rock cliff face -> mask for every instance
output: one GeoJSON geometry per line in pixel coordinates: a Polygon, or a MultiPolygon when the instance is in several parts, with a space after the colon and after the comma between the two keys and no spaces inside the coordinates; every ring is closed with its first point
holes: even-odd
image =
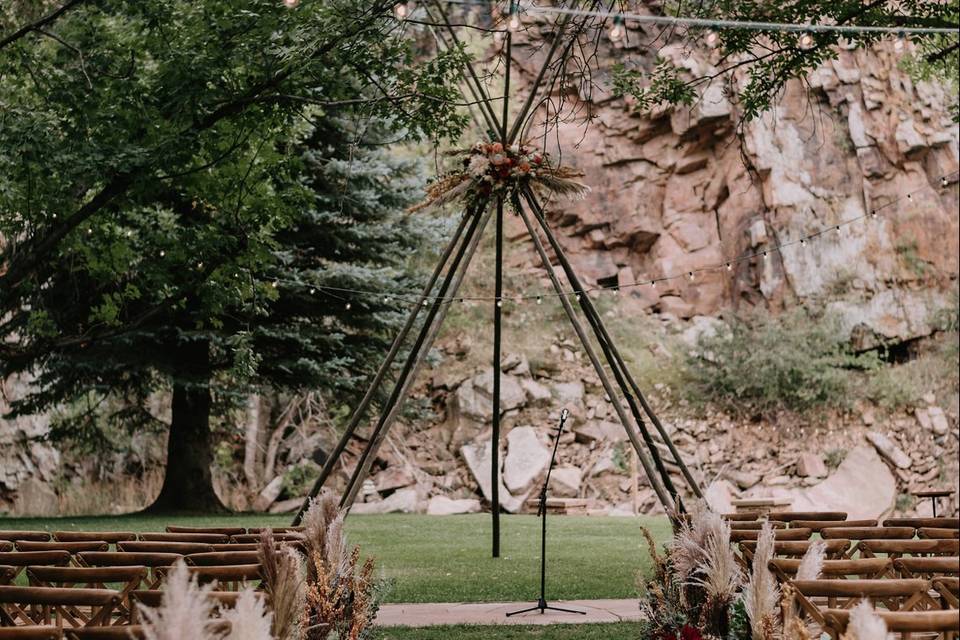
{"type": "MultiPolygon", "coordinates": [[[[649,116],[638,112],[629,99],[615,99],[602,90],[610,84],[605,72],[619,59],[643,59],[642,49],[628,44],[618,49],[601,37],[601,70],[591,95],[563,94],[568,113],[589,114],[591,121],[585,135],[583,117],[559,124],[548,140],[554,154],[562,147],[564,161],[582,169],[593,192],[581,203],[554,202],[549,212],[577,266],[587,281],[624,286],[716,265],[757,253],[878,210],[878,217],[831,230],[806,246],[793,246],[722,269],[658,285],[633,286],[629,293],[639,307],[687,318],[755,304],[774,308],[817,301],[837,312],[865,348],[882,341],[904,341],[931,333],[930,313],[940,305],[958,271],[958,126],[951,120],[941,88],[926,82],[915,83],[900,67],[892,46],[841,51],[838,60],[824,64],[804,82],[792,81],[771,112],[755,122],[742,122],[738,106],[726,96],[736,94],[739,77],[709,86],[691,108],[663,109],[649,116]]],[[[659,54],[697,77],[714,72],[711,49],[692,49],[669,43],[659,54]]],[[[544,55],[534,37],[515,48],[520,85],[529,86],[544,55]]],[[[654,34],[628,29],[631,42],[649,42],[654,34]]]]}

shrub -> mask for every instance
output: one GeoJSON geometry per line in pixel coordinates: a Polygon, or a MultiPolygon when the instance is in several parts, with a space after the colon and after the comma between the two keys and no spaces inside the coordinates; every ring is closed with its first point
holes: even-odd
{"type": "Polygon", "coordinates": [[[714,404],[734,413],[769,413],[784,409],[801,412],[813,409],[849,406],[854,370],[873,369],[879,364],[875,353],[857,354],[836,317],[815,315],[803,309],[797,309],[775,317],[765,312],[734,318],[712,335],[702,334],[696,348],[686,360],[686,376],[693,401],[714,404]]]}

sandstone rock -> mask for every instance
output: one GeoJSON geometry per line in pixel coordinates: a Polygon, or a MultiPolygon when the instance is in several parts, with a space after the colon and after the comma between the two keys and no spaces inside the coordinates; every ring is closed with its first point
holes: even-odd
{"type": "Polygon", "coordinates": [[[477,513],[481,511],[481,505],[479,500],[470,498],[464,499],[451,499],[445,496],[439,495],[431,498],[427,504],[427,515],[451,515],[473,513],[477,513]]]}
{"type": "Polygon", "coordinates": [[[551,481],[548,490],[548,495],[556,497],[577,497],[579,494],[582,474],[580,469],[576,467],[564,466],[564,467],[555,467],[551,474],[551,481]]]}
{"type": "Polygon", "coordinates": [[[57,495],[47,484],[36,478],[30,478],[19,484],[17,495],[17,504],[16,511],[21,514],[38,517],[46,517],[58,515],[59,510],[59,500],[57,495]]]}
{"type": "Polygon", "coordinates": [[[868,446],[859,446],[850,451],[838,468],[827,479],[812,487],[795,492],[792,508],[797,511],[845,511],[850,519],[880,518],[891,511],[897,495],[897,483],[892,473],[873,448],[868,446]]]}
{"type": "Polygon", "coordinates": [[[395,492],[383,500],[367,503],[355,503],[351,509],[351,513],[358,514],[414,513],[423,512],[423,507],[418,492],[415,488],[405,488],[395,492]]]}
{"type": "MultiPolygon", "coordinates": [[[[493,369],[484,372],[462,383],[455,394],[455,406],[457,411],[463,415],[481,422],[490,422],[493,418],[493,369]]],[[[501,374],[500,403],[501,411],[507,411],[523,406],[526,400],[526,393],[516,377],[508,374],[501,374]]]]}
{"type": "Polygon", "coordinates": [[[263,512],[267,511],[276,500],[282,491],[284,478],[282,475],[278,475],[265,486],[260,492],[253,504],[254,511],[263,512]]]}
{"type": "Polygon", "coordinates": [[[822,478],[828,476],[828,469],[820,456],[809,452],[805,452],[800,455],[796,465],[796,474],[802,477],[822,478]]]}
{"type": "Polygon", "coordinates": [[[569,382],[567,383],[556,383],[553,387],[553,394],[561,404],[573,403],[576,404],[582,403],[585,391],[583,383],[579,382],[569,382]]]}
{"type": "Polygon", "coordinates": [[[912,463],[909,456],[887,436],[876,431],[871,431],[866,434],[866,438],[877,450],[880,454],[898,468],[903,469],[908,469],[912,463]]]}
{"type": "Polygon", "coordinates": [[[526,393],[528,403],[535,405],[540,405],[547,404],[552,399],[552,395],[550,389],[544,385],[530,378],[522,378],[520,384],[526,393]]]}
{"type": "Polygon", "coordinates": [[[730,482],[723,480],[716,480],[709,485],[704,491],[704,499],[712,511],[720,513],[730,513],[734,511],[731,501],[740,496],[737,491],[730,482]]]}
{"type": "Polygon", "coordinates": [[[384,492],[409,486],[415,484],[416,480],[412,473],[407,469],[400,467],[389,467],[376,475],[373,479],[374,487],[377,492],[384,492]]]}
{"type": "Polygon", "coordinates": [[[761,477],[759,474],[740,471],[727,471],[725,474],[727,478],[736,484],[740,489],[745,490],[757,485],[761,481],[761,477]]]}
{"type": "Polygon", "coordinates": [[[302,505],[305,497],[297,497],[274,502],[269,509],[269,513],[273,514],[286,513],[290,513],[298,510],[302,505]]]}
{"type": "MultiPolygon", "coordinates": [[[[488,438],[485,442],[466,445],[461,448],[461,453],[483,496],[489,501],[491,497],[491,466],[492,448],[488,438]]],[[[513,497],[503,484],[501,473],[499,493],[501,507],[508,512],[516,513],[522,508],[525,497],[513,497]]]]}
{"type": "Polygon", "coordinates": [[[528,359],[525,354],[509,353],[502,361],[501,365],[504,372],[509,372],[514,376],[529,376],[531,372],[528,359]]]}
{"type": "Polygon", "coordinates": [[[626,441],[628,437],[623,426],[618,423],[601,420],[594,420],[581,425],[576,425],[573,429],[576,439],[576,441],[585,443],[598,442],[609,442],[613,443],[626,441]]]}
{"type": "Polygon", "coordinates": [[[550,449],[542,443],[534,427],[524,426],[512,429],[507,436],[507,453],[505,457],[502,476],[505,485],[512,492],[522,492],[530,488],[531,483],[545,471],[549,463],[551,454],[550,449]]]}
{"type": "Polygon", "coordinates": [[[936,434],[941,435],[947,434],[950,430],[949,423],[943,409],[937,406],[930,406],[927,410],[932,431],[936,434]]]}

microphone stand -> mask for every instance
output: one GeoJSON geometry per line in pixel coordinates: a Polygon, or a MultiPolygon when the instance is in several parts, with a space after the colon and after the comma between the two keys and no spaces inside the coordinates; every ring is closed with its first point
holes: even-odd
{"type": "Polygon", "coordinates": [[[561,434],[569,414],[568,409],[562,409],[550,463],[546,477],[539,496],[538,516],[541,520],[541,552],[540,575],[540,594],[536,605],[516,611],[506,613],[507,617],[539,610],[541,615],[547,610],[586,615],[586,611],[581,611],[552,606],[548,604],[545,595],[546,573],[546,537],[547,503],[547,491],[552,471],[555,464],[557,451],[561,434]]]}

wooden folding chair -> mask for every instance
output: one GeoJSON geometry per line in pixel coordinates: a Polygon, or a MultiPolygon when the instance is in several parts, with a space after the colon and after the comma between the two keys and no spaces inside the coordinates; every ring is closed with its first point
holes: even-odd
{"type": "Polygon", "coordinates": [[[235,552],[218,552],[191,554],[185,557],[187,564],[195,566],[219,566],[236,565],[259,564],[259,554],[255,551],[237,551],[235,552]]]}
{"type": "Polygon", "coordinates": [[[118,621],[122,623],[130,623],[129,593],[140,588],[149,580],[149,569],[144,566],[120,566],[118,567],[27,567],[27,576],[32,586],[45,586],[71,588],[78,587],[98,589],[118,589],[121,598],[117,608],[118,621]]]}
{"type": "Polygon", "coordinates": [[[893,559],[893,570],[900,578],[919,578],[930,579],[945,576],[957,576],[960,572],[960,557],[952,556],[933,556],[929,557],[906,557],[893,559]]]}
{"type": "MultiPolygon", "coordinates": [[[[728,521],[732,530],[761,530],[767,521],[728,521]]],[[[782,522],[769,522],[772,528],[777,529],[782,529],[786,528],[786,523],[782,522]]]]}
{"type": "MultiPolygon", "coordinates": [[[[899,611],[895,612],[877,611],[876,613],[886,624],[888,631],[902,634],[906,640],[913,633],[937,634],[937,638],[948,640],[960,632],[960,610],[940,610],[938,611],[899,611]]],[[[849,621],[850,611],[846,610],[829,609],[824,612],[826,623],[825,629],[834,640],[840,637],[846,630],[849,621]]]]}
{"type": "MultiPolygon", "coordinates": [[[[813,532],[809,529],[774,529],[774,539],[784,541],[804,541],[809,539],[813,532]]],[[[757,540],[761,532],[758,530],[741,530],[731,529],[731,542],[738,542],[750,540],[757,540]]]]}
{"type": "Polygon", "coordinates": [[[252,583],[261,580],[261,566],[257,564],[246,564],[242,565],[196,566],[187,567],[191,574],[197,576],[199,583],[208,583],[216,581],[216,591],[238,592],[252,583]]]}
{"type": "Polygon", "coordinates": [[[156,569],[171,566],[184,556],[177,554],[165,553],[127,552],[81,552],[79,556],[85,565],[93,567],[119,567],[140,566],[148,568],[150,573],[145,583],[148,588],[153,588],[159,585],[161,579],[156,573],[156,569]]]}
{"type": "Polygon", "coordinates": [[[105,541],[112,544],[122,541],[136,539],[137,534],[133,532],[121,531],[54,531],[53,538],[58,541],[65,542],[74,542],[105,541]]]}
{"type": "Polygon", "coordinates": [[[214,534],[230,536],[246,534],[248,529],[241,527],[197,527],[175,526],[166,526],[166,533],[205,534],[214,534]]]}
{"type": "Polygon", "coordinates": [[[117,544],[117,551],[128,552],[167,553],[173,553],[181,555],[196,553],[212,552],[214,550],[211,544],[191,542],[138,541],[122,541],[117,544]]]}
{"type": "Polygon", "coordinates": [[[66,551],[72,555],[84,551],[107,551],[110,545],[104,541],[82,541],[72,542],[50,541],[36,542],[38,541],[17,541],[16,546],[17,550],[22,552],[35,551],[66,551]]]}
{"type": "Polygon", "coordinates": [[[279,527],[251,527],[247,528],[247,534],[259,534],[268,529],[272,530],[274,534],[297,532],[304,532],[304,526],[281,526],[279,527]]]}
{"type": "Polygon", "coordinates": [[[819,532],[827,528],[846,527],[874,527],[878,525],[877,519],[862,519],[860,520],[795,520],[790,523],[791,528],[809,528],[815,532],[819,532]]]}
{"type": "MultiPolygon", "coordinates": [[[[821,579],[879,579],[888,575],[892,566],[892,561],[887,558],[871,558],[867,559],[856,559],[824,560],[821,572],[821,579]]],[[[793,580],[802,560],[795,558],[775,558],[769,562],[769,568],[780,581],[793,580]]]]}
{"type": "Polygon", "coordinates": [[[800,520],[827,521],[843,521],[847,519],[847,512],[772,512],[767,514],[768,520],[790,523],[800,520]]]}
{"type": "Polygon", "coordinates": [[[960,538],[960,530],[956,529],[946,528],[922,527],[917,530],[918,537],[926,539],[955,539],[960,538]]]}
{"type": "Polygon", "coordinates": [[[206,533],[140,533],[139,540],[146,541],[169,542],[205,543],[209,544],[218,543],[226,543],[230,541],[230,537],[224,534],[206,533]]]}
{"type": "Polygon", "coordinates": [[[883,521],[883,526],[903,526],[912,527],[916,529],[923,528],[939,528],[960,529],[960,518],[956,517],[914,517],[910,518],[889,518],[883,521]]]}
{"type": "Polygon", "coordinates": [[[824,539],[845,538],[852,540],[879,540],[883,539],[902,540],[908,540],[914,538],[916,530],[909,527],[835,527],[835,528],[823,528],[820,533],[824,539]]]}
{"type": "MultiPolygon", "coordinates": [[[[774,540],[774,557],[787,557],[800,558],[806,553],[813,541],[808,540],[800,541],[786,541],[774,540]]],[[[843,539],[824,540],[826,559],[842,559],[850,545],[850,540],[843,539]]],[[[738,543],[746,560],[751,561],[758,542],[754,540],[749,540],[738,543]]]]}
{"type": "Polygon", "coordinates": [[[0,552],[8,552],[14,550],[14,544],[13,542],[2,540],[4,541],[0,541],[0,552]]]}
{"type": "Polygon", "coordinates": [[[824,613],[824,609],[851,609],[863,599],[868,599],[875,603],[882,603],[885,608],[892,611],[908,611],[935,608],[939,606],[928,593],[931,584],[924,580],[904,580],[890,579],[868,580],[821,580],[807,581],[789,581],[796,591],[796,599],[801,611],[824,629],[827,625],[824,613]]]}
{"type": "MultiPolygon", "coordinates": [[[[164,592],[160,590],[152,589],[154,590],[136,590],[131,593],[131,606],[133,613],[135,624],[139,621],[140,611],[140,607],[156,608],[161,606],[164,592]]],[[[208,595],[217,605],[221,609],[235,607],[237,600],[239,596],[239,592],[218,591],[211,591],[208,595]]]]}
{"type": "Polygon", "coordinates": [[[0,625],[13,626],[21,624],[31,625],[35,624],[78,627],[91,625],[100,626],[110,626],[113,611],[120,601],[120,596],[118,592],[106,589],[96,589],[1,586],[0,591],[0,625]]]}
{"type": "Polygon", "coordinates": [[[0,530],[0,540],[14,542],[19,540],[36,541],[48,541],[51,537],[49,533],[45,531],[27,530],[0,530]]]}
{"type": "Polygon", "coordinates": [[[859,552],[861,557],[873,557],[879,554],[884,554],[890,557],[897,558],[905,555],[920,556],[955,556],[960,554],[960,540],[936,539],[912,539],[910,540],[861,540],[856,546],[855,552],[859,552]]]}
{"type": "Polygon", "coordinates": [[[11,584],[15,579],[27,566],[36,565],[59,566],[65,566],[69,564],[71,560],[71,553],[62,551],[5,552],[0,552],[0,565],[11,566],[14,570],[13,575],[7,579],[11,584]]]}
{"type": "Polygon", "coordinates": [[[21,627],[0,627],[0,640],[62,640],[62,631],[59,627],[49,626],[25,626],[21,627]]]}

